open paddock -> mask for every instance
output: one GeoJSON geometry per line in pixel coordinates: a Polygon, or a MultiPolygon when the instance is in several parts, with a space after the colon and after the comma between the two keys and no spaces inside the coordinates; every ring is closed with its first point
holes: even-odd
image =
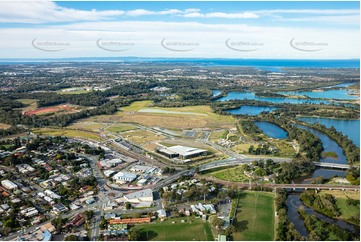
{"type": "Polygon", "coordinates": [[[78,108],[72,105],[64,104],[61,105],[53,106],[39,108],[37,109],[25,111],[24,114],[25,115],[29,116],[34,115],[43,115],[55,113],[64,112],[68,113],[75,112],[76,112],[78,108]]]}
{"type": "Polygon", "coordinates": [[[1,123],[0,124],[0,129],[7,129],[11,127],[12,126],[7,124],[1,123]]]}
{"type": "Polygon", "coordinates": [[[64,136],[74,138],[82,138],[97,141],[97,142],[102,141],[98,134],[94,132],[87,131],[81,130],[74,130],[66,128],[60,129],[62,128],[36,128],[38,129],[34,129],[31,131],[37,134],[47,136],[64,136]]]}

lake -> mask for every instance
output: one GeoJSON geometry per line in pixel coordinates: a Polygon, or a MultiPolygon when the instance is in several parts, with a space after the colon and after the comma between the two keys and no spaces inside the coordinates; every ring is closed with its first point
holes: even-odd
{"type": "Polygon", "coordinates": [[[311,124],[313,124],[317,122],[329,128],[329,127],[333,126],[337,131],[341,132],[345,135],[347,135],[350,140],[359,147],[360,147],[360,120],[356,120],[334,119],[328,118],[308,117],[298,117],[298,119],[304,122],[311,124]]]}
{"type": "Polygon", "coordinates": [[[307,96],[311,98],[322,99],[336,99],[353,100],[358,99],[358,96],[354,95],[350,95],[349,91],[345,89],[334,89],[336,90],[316,91],[318,92],[308,91],[300,91],[296,92],[292,91],[286,92],[280,92],[278,93],[288,95],[303,96],[307,96]]]}
{"type": "Polygon", "coordinates": [[[250,115],[251,116],[257,115],[261,113],[262,112],[270,112],[277,109],[277,108],[268,107],[264,106],[241,106],[240,108],[225,110],[228,112],[232,114],[250,115]]]}
{"type": "Polygon", "coordinates": [[[275,124],[269,122],[261,121],[255,121],[257,122],[253,122],[262,130],[263,133],[272,138],[280,139],[284,139],[288,137],[288,133],[282,128],[275,124]]]}
{"type": "Polygon", "coordinates": [[[247,99],[250,100],[265,101],[275,103],[284,103],[299,104],[303,104],[307,103],[312,104],[318,104],[322,103],[326,104],[330,104],[330,102],[322,100],[303,99],[283,98],[262,97],[259,97],[254,94],[256,93],[250,92],[229,92],[227,95],[216,100],[217,101],[239,100],[243,100],[247,99]]]}

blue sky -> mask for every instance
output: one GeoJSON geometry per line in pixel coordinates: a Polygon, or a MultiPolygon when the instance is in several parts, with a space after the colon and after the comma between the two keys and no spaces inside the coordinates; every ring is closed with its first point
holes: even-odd
{"type": "Polygon", "coordinates": [[[4,38],[0,39],[0,58],[10,58],[49,57],[53,58],[74,57],[111,56],[168,57],[207,57],[240,58],[280,58],[301,59],[324,58],[328,59],[359,58],[359,14],[359,2],[209,2],[99,2],[95,1],[89,2],[34,2],[0,1],[0,33],[4,38]]]}

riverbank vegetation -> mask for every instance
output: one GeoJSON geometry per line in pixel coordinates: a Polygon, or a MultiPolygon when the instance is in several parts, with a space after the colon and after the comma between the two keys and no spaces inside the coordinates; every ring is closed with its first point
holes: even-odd
{"type": "Polygon", "coordinates": [[[317,123],[316,124],[308,125],[311,127],[321,131],[322,132],[326,134],[338,144],[341,146],[349,164],[359,163],[360,159],[360,148],[355,145],[346,135],[344,135],[340,132],[339,132],[332,126],[329,128],[321,124],[317,123]]]}
{"type": "Polygon", "coordinates": [[[324,191],[319,194],[312,190],[310,191],[305,191],[299,196],[303,203],[312,208],[316,211],[321,213],[329,217],[337,219],[341,219],[353,224],[359,226],[360,218],[360,202],[359,198],[356,194],[352,193],[347,194],[343,192],[337,191],[324,191]]]}
{"type": "Polygon", "coordinates": [[[313,190],[309,191],[305,190],[300,196],[300,199],[308,206],[313,208],[317,211],[322,213],[330,217],[338,217],[340,214],[338,207],[337,209],[336,201],[335,197],[329,194],[327,194],[317,195],[315,191],[313,190]]]}
{"type": "Polygon", "coordinates": [[[321,219],[319,219],[314,215],[310,215],[305,212],[301,207],[298,211],[299,211],[300,215],[304,218],[304,223],[307,229],[310,233],[309,238],[310,240],[319,241],[333,240],[348,241],[354,240],[359,242],[359,236],[352,232],[342,228],[334,224],[329,223],[321,219]]]}
{"type": "Polygon", "coordinates": [[[275,202],[277,218],[276,220],[278,221],[277,225],[276,234],[276,240],[281,241],[303,241],[307,239],[302,236],[301,236],[299,232],[294,228],[294,224],[290,221],[287,215],[287,208],[286,204],[287,194],[283,189],[277,189],[276,192],[275,202]]]}

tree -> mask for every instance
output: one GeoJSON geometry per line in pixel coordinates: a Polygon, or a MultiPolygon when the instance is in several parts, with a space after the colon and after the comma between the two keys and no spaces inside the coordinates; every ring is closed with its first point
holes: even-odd
{"type": "Polygon", "coordinates": [[[125,204],[126,206],[127,211],[128,210],[132,208],[132,206],[130,202],[126,202],[125,204]]]}
{"type": "Polygon", "coordinates": [[[84,211],[83,214],[86,218],[86,220],[90,221],[92,218],[94,214],[95,213],[91,210],[86,210],[88,211],[84,211]]]}
{"type": "Polygon", "coordinates": [[[134,228],[129,232],[129,240],[133,241],[137,241],[140,240],[141,234],[139,230],[134,228]]]}
{"type": "Polygon", "coordinates": [[[205,184],[203,184],[200,189],[200,193],[203,195],[204,203],[205,203],[206,196],[209,194],[209,190],[207,185],[205,184]]]}
{"type": "Polygon", "coordinates": [[[229,225],[225,230],[225,234],[227,237],[231,236],[234,231],[235,231],[235,227],[233,225],[229,225]]]}
{"type": "Polygon", "coordinates": [[[218,218],[214,218],[211,223],[213,223],[211,224],[219,230],[221,229],[225,222],[224,220],[217,217],[218,218]]]}
{"type": "Polygon", "coordinates": [[[105,229],[107,224],[107,220],[103,217],[99,225],[99,226],[101,229],[105,229]]]}
{"type": "Polygon", "coordinates": [[[78,237],[74,235],[70,235],[66,237],[65,237],[64,241],[77,241],[78,239],[78,237]]]}

